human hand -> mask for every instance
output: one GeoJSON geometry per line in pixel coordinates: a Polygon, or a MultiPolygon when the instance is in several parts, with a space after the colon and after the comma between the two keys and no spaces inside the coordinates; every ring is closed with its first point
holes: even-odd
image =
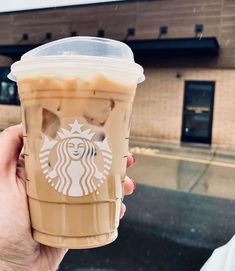
{"type": "MultiPolygon", "coordinates": [[[[1,193],[0,202],[0,271],[54,271],[62,260],[68,249],[63,249],[55,248],[43,245],[33,240],[31,230],[26,191],[26,178],[23,155],[21,155],[23,144],[22,125],[17,125],[7,129],[0,134],[0,144],[1,148],[0,165],[0,189],[1,193]]],[[[135,183],[130,178],[126,177],[124,184],[124,190],[126,195],[130,195],[133,191],[135,187],[135,183]]],[[[127,163],[129,167],[134,161],[133,155],[129,155],[127,163]]],[[[126,209],[125,205],[123,203],[120,216],[123,217],[126,209]]]]}

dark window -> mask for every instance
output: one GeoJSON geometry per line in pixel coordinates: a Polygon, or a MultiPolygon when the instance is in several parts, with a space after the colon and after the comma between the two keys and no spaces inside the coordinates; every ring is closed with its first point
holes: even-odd
{"type": "Polygon", "coordinates": [[[20,103],[18,95],[17,87],[16,83],[8,79],[7,77],[8,73],[9,75],[10,69],[9,67],[2,67],[4,68],[0,68],[0,104],[19,105],[20,103]]]}

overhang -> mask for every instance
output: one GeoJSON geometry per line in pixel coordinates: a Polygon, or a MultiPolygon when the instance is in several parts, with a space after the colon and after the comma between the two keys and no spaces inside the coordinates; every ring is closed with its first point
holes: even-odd
{"type": "Polygon", "coordinates": [[[219,45],[217,39],[214,37],[209,37],[205,38],[188,38],[166,39],[162,39],[140,40],[135,40],[125,41],[125,43],[131,47],[133,51],[136,56],[217,56],[219,53],[219,45]]]}
{"type": "MultiPolygon", "coordinates": [[[[149,56],[153,57],[166,56],[215,56],[219,54],[219,45],[217,39],[214,37],[209,37],[205,38],[191,38],[169,39],[162,39],[140,40],[133,40],[123,41],[130,46],[136,56],[142,56],[140,57],[149,56]]],[[[12,58],[14,61],[20,59],[21,55],[34,48],[41,44],[27,44],[23,45],[17,44],[19,45],[0,45],[0,55],[4,55],[12,58]]]]}
{"type": "Polygon", "coordinates": [[[40,45],[36,44],[30,44],[24,45],[18,44],[20,45],[0,45],[0,55],[3,55],[12,58],[15,62],[15,60],[19,60],[22,55],[28,51],[40,45]]]}

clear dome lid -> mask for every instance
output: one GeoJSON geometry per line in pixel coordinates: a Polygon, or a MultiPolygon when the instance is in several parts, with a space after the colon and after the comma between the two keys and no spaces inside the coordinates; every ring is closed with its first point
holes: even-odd
{"type": "Polygon", "coordinates": [[[84,36],[85,37],[74,37],[66,38],[54,41],[38,47],[24,54],[21,58],[23,60],[33,57],[52,56],[61,56],[65,55],[82,56],[92,56],[105,57],[126,60],[124,61],[134,62],[134,57],[131,49],[124,43],[119,41],[103,38],[92,37],[88,37],[84,36]]]}
{"type": "Polygon", "coordinates": [[[15,62],[11,67],[11,72],[8,76],[8,78],[16,82],[19,77],[32,75],[40,71],[43,72],[62,69],[65,71],[63,75],[70,74],[77,69],[84,70],[88,66],[101,71],[113,70],[113,73],[120,71],[123,73],[125,71],[134,77],[137,83],[144,81],[143,68],[134,61],[134,56],[131,48],[124,43],[119,41],[104,38],[90,37],[82,36],[84,37],[71,37],[58,40],[42,45],[26,53],[22,56],[20,61],[15,62]]]}

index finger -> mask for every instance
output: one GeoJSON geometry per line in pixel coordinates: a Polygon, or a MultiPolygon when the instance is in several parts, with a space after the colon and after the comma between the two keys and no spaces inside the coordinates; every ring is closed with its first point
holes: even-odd
{"type": "Polygon", "coordinates": [[[0,164],[1,170],[2,172],[7,171],[10,167],[15,168],[17,163],[18,158],[20,154],[23,144],[23,131],[21,123],[20,125],[12,126],[3,131],[0,135],[0,143],[1,149],[0,164]]]}

